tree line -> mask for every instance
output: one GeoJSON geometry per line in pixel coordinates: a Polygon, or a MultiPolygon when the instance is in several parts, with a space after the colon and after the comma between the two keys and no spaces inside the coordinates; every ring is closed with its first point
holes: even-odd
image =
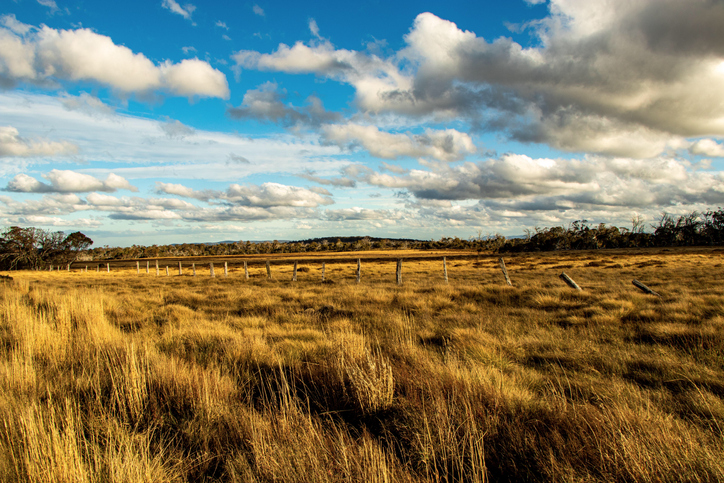
{"type": "Polygon", "coordinates": [[[710,210],[703,213],[694,212],[676,217],[666,213],[662,214],[655,224],[651,225],[653,232],[645,232],[645,224],[639,216],[632,218],[632,229],[610,226],[605,224],[591,225],[585,220],[574,221],[567,228],[559,226],[550,228],[537,229],[528,232],[526,238],[507,240],[498,250],[502,252],[572,250],[612,248],[659,247],[719,245],[724,244],[724,211],[720,208],[715,211],[710,210]]]}
{"type": "Polygon", "coordinates": [[[29,269],[33,270],[46,269],[53,265],[66,265],[76,260],[82,252],[86,250],[93,244],[92,240],[81,232],[75,232],[66,236],[62,231],[52,232],[33,227],[23,228],[15,226],[5,229],[0,236],[0,270],[29,269]]]}
{"type": "Polygon", "coordinates": [[[585,220],[577,220],[567,225],[526,230],[526,236],[519,238],[507,238],[499,234],[483,236],[481,232],[466,239],[455,237],[443,237],[438,240],[388,239],[365,236],[353,237],[333,237],[287,242],[274,240],[261,242],[241,241],[222,243],[181,244],[121,247],[90,247],[93,241],[78,231],[67,236],[60,232],[48,232],[40,229],[11,227],[0,236],[0,269],[4,270],[21,268],[42,269],[51,265],[62,265],[77,260],[107,260],[120,259],[227,255],[232,256],[258,254],[417,249],[421,250],[446,249],[476,250],[480,252],[512,252],[619,248],[724,245],[724,211],[720,208],[702,213],[694,212],[676,217],[665,213],[646,231],[647,225],[641,217],[633,217],[630,228],[601,224],[592,224],[585,220]]]}

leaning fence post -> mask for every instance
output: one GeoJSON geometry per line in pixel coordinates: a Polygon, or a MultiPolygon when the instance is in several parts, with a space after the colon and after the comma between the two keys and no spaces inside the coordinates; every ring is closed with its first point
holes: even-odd
{"type": "Polygon", "coordinates": [[[326,270],[325,262],[322,262],[322,275],[321,277],[323,283],[325,280],[325,268],[326,270]]]}
{"type": "Polygon", "coordinates": [[[244,266],[245,280],[249,280],[249,274],[247,265],[247,261],[244,261],[244,266]]]}
{"type": "Polygon", "coordinates": [[[512,286],[507,270],[505,266],[504,259],[501,257],[499,260],[500,267],[503,273],[507,285],[512,286]]]}
{"type": "Polygon", "coordinates": [[[578,291],[582,291],[582,289],[577,285],[575,281],[574,281],[564,272],[563,271],[559,277],[567,284],[572,288],[578,290],[578,291]]]}
{"type": "Polygon", "coordinates": [[[224,276],[227,277],[228,277],[228,262],[225,261],[224,264],[224,276]]]}
{"type": "Polygon", "coordinates": [[[356,281],[358,283],[360,283],[361,279],[361,259],[357,259],[356,281]]]}
{"type": "Polygon", "coordinates": [[[294,261],[292,282],[296,282],[297,280],[297,270],[298,262],[296,261],[294,261]]]}
{"type": "Polygon", "coordinates": [[[213,262],[210,262],[210,275],[211,277],[215,277],[214,268],[213,262]]]}
{"type": "Polygon", "coordinates": [[[270,265],[270,261],[266,260],[266,265],[267,277],[270,281],[272,278],[270,265]]]}
{"type": "Polygon", "coordinates": [[[397,259],[396,272],[396,279],[397,285],[401,285],[402,283],[402,259],[397,259]]]}
{"type": "Polygon", "coordinates": [[[652,290],[641,282],[635,279],[632,282],[634,286],[635,286],[641,290],[645,293],[659,297],[662,297],[658,293],[652,290]]]}
{"type": "Polygon", "coordinates": [[[195,263],[192,263],[193,276],[195,277],[196,275],[196,270],[195,263]]]}
{"type": "Polygon", "coordinates": [[[158,277],[159,273],[159,265],[158,260],[155,261],[156,265],[156,274],[158,277]]]}
{"type": "Polygon", "coordinates": [[[137,274],[140,274],[140,262],[138,261],[136,262],[137,270],[137,274]]]}

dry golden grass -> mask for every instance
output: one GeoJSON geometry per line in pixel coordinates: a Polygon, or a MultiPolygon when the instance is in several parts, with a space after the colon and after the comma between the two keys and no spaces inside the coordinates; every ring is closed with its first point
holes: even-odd
{"type": "Polygon", "coordinates": [[[395,284],[395,261],[362,261],[362,283],[355,283],[356,263],[326,263],[326,283],[321,283],[321,265],[311,260],[300,263],[296,282],[292,282],[292,264],[274,264],[270,281],[263,265],[249,265],[250,280],[245,280],[242,265],[230,265],[229,277],[223,277],[223,261],[212,279],[206,266],[179,276],[175,264],[137,276],[135,266],[104,272],[16,272],[0,288],[0,480],[9,482],[74,481],[321,481],[724,481],[724,278],[719,276],[724,250],[692,249],[521,254],[505,258],[514,286],[505,286],[495,256],[447,260],[449,283],[444,284],[441,258],[403,263],[403,286],[395,284]],[[636,277],[661,294],[660,298],[640,293],[630,282],[636,277]],[[584,289],[573,292],[558,277],[564,270],[584,289]]]}

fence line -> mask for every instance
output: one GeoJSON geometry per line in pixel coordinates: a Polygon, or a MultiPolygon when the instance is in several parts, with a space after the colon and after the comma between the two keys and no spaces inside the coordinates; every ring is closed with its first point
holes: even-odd
{"type": "MultiPolygon", "coordinates": [[[[321,282],[326,282],[326,266],[327,262],[340,264],[356,262],[355,277],[356,283],[361,283],[362,258],[339,258],[318,260],[306,258],[301,260],[310,263],[316,262],[321,264],[321,282]]],[[[383,262],[396,261],[395,279],[396,285],[402,285],[402,266],[403,260],[412,261],[433,261],[439,257],[414,257],[393,259],[386,257],[365,258],[364,261],[383,262]]],[[[271,263],[270,259],[262,260],[240,260],[244,268],[244,280],[250,279],[248,266],[250,262],[258,264],[264,263],[268,280],[272,280],[271,263]]],[[[288,258],[274,262],[276,264],[293,263],[292,276],[293,283],[298,280],[299,260],[292,260],[288,258]]],[[[633,285],[646,294],[661,297],[658,293],[634,278],[633,285]]],[[[578,291],[584,290],[569,276],[563,271],[559,276],[568,286],[578,291]]],[[[499,258],[498,260],[506,285],[513,286],[503,258],[499,258]]],[[[447,256],[442,256],[443,281],[449,283],[447,263],[447,256]]],[[[114,264],[114,266],[123,267],[133,263],[133,261],[122,261],[114,264]]],[[[224,276],[229,277],[229,262],[224,260],[224,276]]],[[[214,262],[209,261],[210,277],[215,277],[214,262]]],[[[156,276],[160,274],[159,259],[155,260],[156,276]]],[[[454,259],[475,259],[480,257],[460,256],[455,256],[454,259]]],[[[178,264],[179,275],[183,275],[183,268],[182,263],[179,259],[178,264]]],[[[59,272],[61,268],[59,264],[55,266],[50,265],[48,270],[52,272],[54,267],[59,272]]],[[[140,274],[140,261],[135,261],[137,275],[140,274]]],[[[146,274],[150,272],[150,260],[146,260],[146,274]]],[[[192,261],[192,275],[196,276],[196,264],[192,261]]],[[[111,263],[106,261],[106,271],[110,273],[111,263]]],[[[165,265],[166,275],[169,276],[169,266],[165,265]]],[[[72,263],[67,265],[68,272],[73,268],[72,263]]],[[[100,262],[96,267],[97,272],[100,272],[100,262]]],[[[88,265],[85,265],[85,273],[88,271],[88,265]]],[[[84,271],[81,265],[80,272],[84,271]]]]}

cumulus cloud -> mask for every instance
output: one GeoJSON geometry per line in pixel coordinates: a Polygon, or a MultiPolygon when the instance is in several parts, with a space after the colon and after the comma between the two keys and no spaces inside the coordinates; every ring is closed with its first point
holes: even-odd
{"type": "Polygon", "coordinates": [[[310,181],[320,184],[325,185],[329,185],[339,187],[356,187],[356,182],[355,180],[345,176],[339,177],[324,178],[324,177],[317,176],[313,170],[308,170],[304,172],[297,175],[297,176],[310,181]]]}
{"type": "Polygon", "coordinates": [[[325,213],[325,218],[330,221],[370,220],[392,220],[400,218],[401,216],[400,212],[392,210],[376,210],[358,207],[351,208],[334,210],[327,210],[325,213]]]}
{"type": "Polygon", "coordinates": [[[284,185],[277,183],[266,182],[261,185],[254,185],[244,186],[237,184],[232,184],[220,198],[237,205],[244,206],[267,207],[306,207],[313,208],[322,205],[328,205],[334,203],[329,197],[325,197],[315,192],[304,188],[284,185]]]}
{"type": "Polygon", "coordinates": [[[213,191],[198,191],[180,184],[159,182],[156,182],[156,193],[163,194],[169,194],[206,201],[207,201],[216,196],[213,191]]]}
{"type": "Polygon", "coordinates": [[[300,208],[315,208],[319,206],[333,204],[333,200],[325,193],[321,194],[315,190],[269,182],[258,185],[247,185],[231,184],[225,191],[215,190],[208,190],[198,191],[180,184],[156,182],[156,192],[175,195],[205,201],[211,200],[228,205],[267,208],[289,207],[300,208]]]}
{"type": "Polygon", "coordinates": [[[689,152],[695,155],[699,155],[715,157],[724,157],[724,145],[720,144],[713,140],[708,138],[706,139],[702,139],[693,143],[689,148],[689,152]]]}
{"type": "Polygon", "coordinates": [[[396,159],[402,157],[428,157],[441,161],[457,161],[463,159],[468,155],[476,152],[476,148],[470,136],[454,129],[440,130],[427,129],[424,134],[417,135],[407,134],[394,134],[381,131],[375,126],[350,123],[342,125],[335,124],[322,126],[322,138],[324,142],[341,146],[360,145],[374,156],[386,159],[396,159]]]}
{"type": "Polygon", "coordinates": [[[141,53],[135,53],[126,47],[117,45],[109,37],[98,34],[88,29],[58,30],[45,26],[19,33],[17,28],[10,28],[6,25],[11,22],[4,20],[4,27],[0,29],[0,83],[8,85],[22,81],[40,84],[58,80],[82,81],[94,81],[124,93],[141,93],[158,90],[174,95],[229,98],[229,89],[225,75],[200,59],[186,59],[178,63],[166,61],[157,66],[141,53]]]}
{"type": "Polygon", "coordinates": [[[353,85],[357,106],[369,115],[389,113],[421,119],[431,116],[449,119],[463,118],[482,129],[495,130],[521,141],[547,143],[559,149],[635,157],[655,157],[683,137],[724,135],[724,120],[718,107],[724,102],[724,35],[720,26],[724,21],[724,4],[718,2],[667,0],[595,0],[587,2],[552,0],[548,3],[549,16],[527,27],[537,39],[530,48],[504,37],[488,40],[428,12],[419,14],[405,37],[406,47],[385,59],[370,52],[337,49],[326,40],[317,39],[309,43],[281,44],[270,54],[240,50],[234,57],[239,67],[295,73],[312,73],[353,85]]]}
{"type": "Polygon", "coordinates": [[[432,170],[411,170],[408,174],[400,176],[375,172],[361,174],[356,180],[378,187],[403,190],[412,194],[416,200],[461,201],[475,200],[488,205],[506,205],[520,211],[551,211],[624,209],[630,207],[645,209],[663,209],[675,205],[689,205],[703,201],[712,204],[724,202],[724,177],[719,173],[688,171],[686,162],[668,158],[645,160],[617,158],[559,159],[535,159],[524,155],[508,154],[479,163],[467,163],[457,166],[441,165],[432,170]]]}
{"type": "Polygon", "coordinates": [[[59,170],[55,169],[43,176],[50,184],[41,182],[34,178],[25,174],[18,174],[10,181],[5,189],[9,191],[31,193],[76,193],[96,191],[114,192],[120,189],[138,191],[123,177],[110,173],[106,179],[102,181],[92,176],[67,170],[59,170]]]}
{"type": "Polygon", "coordinates": [[[255,4],[254,6],[253,4],[252,10],[254,13],[255,14],[259,16],[265,16],[265,12],[264,11],[259,5],[255,4]]]}
{"type": "Polygon", "coordinates": [[[43,139],[28,139],[21,137],[18,130],[11,126],[0,126],[0,157],[22,157],[45,156],[52,156],[74,154],[78,152],[78,148],[75,144],[65,141],[56,142],[43,139]]]}
{"type": "Polygon", "coordinates": [[[307,106],[297,107],[283,103],[287,94],[279,89],[277,83],[268,82],[255,89],[250,90],[245,93],[241,106],[229,108],[227,112],[234,119],[255,119],[260,121],[277,123],[288,127],[295,126],[304,126],[315,127],[327,122],[333,122],[338,120],[342,117],[337,113],[326,111],[320,99],[314,95],[307,97],[307,106]]]}

